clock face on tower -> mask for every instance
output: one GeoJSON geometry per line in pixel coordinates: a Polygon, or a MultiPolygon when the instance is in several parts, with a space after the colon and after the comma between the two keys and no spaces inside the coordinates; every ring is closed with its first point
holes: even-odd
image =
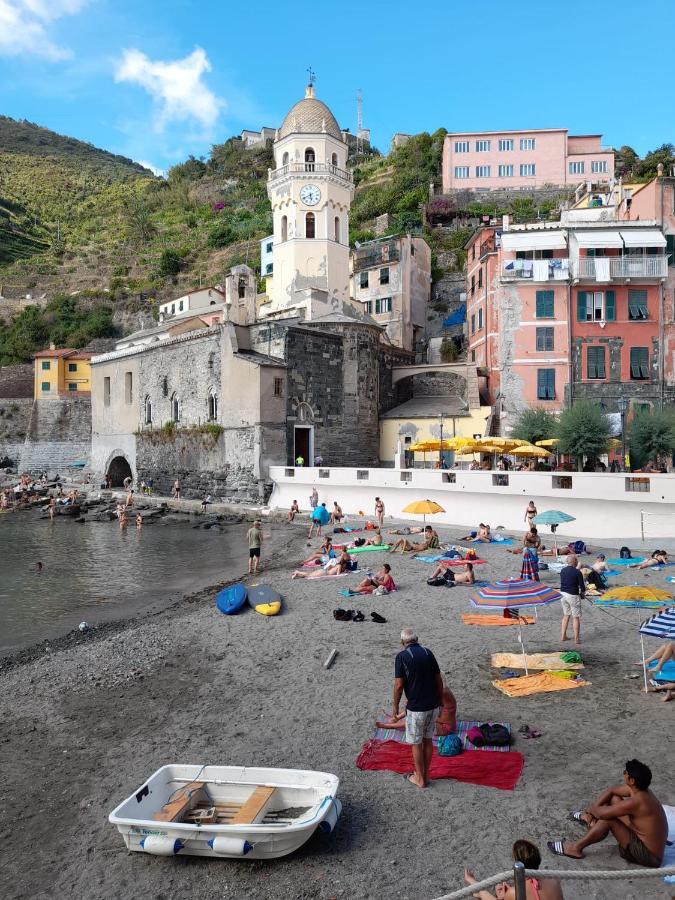
{"type": "Polygon", "coordinates": [[[319,203],[321,197],[321,193],[318,187],[309,183],[303,187],[300,192],[300,198],[303,203],[308,206],[313,206],[319,203]]]}

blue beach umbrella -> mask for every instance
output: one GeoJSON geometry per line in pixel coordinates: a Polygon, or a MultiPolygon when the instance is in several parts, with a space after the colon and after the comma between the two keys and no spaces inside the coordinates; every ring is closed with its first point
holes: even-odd
{"type": "MultiPolygon", "coordinates": [[[[555,530],[558,525],[568,522],[575,521],[575,517],[558,510],[549,510],[537,514],[532,520],[534,524],[538,525],[543,524],[551,527],[551,533],[555,536],[555,530]]],[[[557,558],[557,543],[554,536],[554,545],[557,558]]]]}

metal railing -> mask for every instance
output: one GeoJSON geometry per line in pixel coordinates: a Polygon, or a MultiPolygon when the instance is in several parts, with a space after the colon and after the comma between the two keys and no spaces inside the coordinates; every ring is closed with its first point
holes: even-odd
{"type": "Polygon", "coordinates": [[[548,260],[513,260],[505,261],[502,265],[501,280],[506,281],[526,280],[537,281],[565,281],[569,276],[569,258],[555,258],[548,260]],[[548,265],[546,270],[540,264],[535,268],[534,263],[541,263],[546,261],[548,265]]]}
{"type": "Polygon", "coordinates": [[[351,183],[353,179],[351,172],[330,164],[311,162],[301,162],[297,163],[290,163],[286,165],[270,171],[269,180],[274,181],[290,174],[305,173],[326,175],[326,174],[335,176],[351,183]]]}
{"type": "MultiPolygon", "coordinates": [[[[574,263],[573,270],[575,278],[590,279],[596,279],[597,263],[608,261],[609,265],[609,279],[648,278],[666,278],[668,273],[667,257],[663,255],[656,255],[652,256],[641,256],[591,257],[579,257],[574,263]]],[[[601,271],[603,278],[605,273],[601,271]]]]}

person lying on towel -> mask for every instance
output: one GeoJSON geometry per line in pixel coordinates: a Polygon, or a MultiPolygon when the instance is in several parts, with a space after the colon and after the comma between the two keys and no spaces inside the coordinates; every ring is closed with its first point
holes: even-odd
{"type": "MultiPolygon", "coordinates": [[[[441,707],[440,712],[436,720],[436,735],[439,736],[452,734],[456,732],[457,726],[456,712],[457,710],[457,701],[443,678],[443,690],[441,700],[441,707]]],[[[393,720],[389,716],[383,721],[376,721],[376,727],[381,728],[400,730],[405,730],[405,720],[406,714],[404,710],[393,720]]]]}
{"type": "Polygon", "coordinates": [[[338,558],[334,560],[328,560],[333,564],[328,569],[317,567],[317,571],[309,570],[297,570],[291,575],[292,579],[302,578],[309,579],[319,578],[340,575],[347,571],[350,563],[350,558],[346,551],[343,550],[338,558]]]}
{"type": "Polygon", "coordinates": [[[420,534],[424,532],[424,527],[420,526],[406,526],[400,529],[390,529],[389,533],[392,534],[401,535],[420,534]]]}
{"type": "Polygon", "coordinates": [[[463,537],[459,538],[460,541],[490,543],[492,539],[491,536],[490,524],[479,523],[478,531],[473,531],[463,537]]]}
{"type": "Polygon", "coordinates": [[[653,551],[650,557],[639,563],[634,563],[629,565],[628,568],[646,569],[658,565],[664,565],[668,563],[667,551],[658,549],[653,551]]]}
{"type": "Polygon", "coordinates": [[[427,584],[434,586],[441,586],[451,584],[475,584],[475,579],[474,568],[471,563],[467,563],[462,570],[454,571],[448,566],[441,562],[427,580],[427,584]]]}
{"type": "Polygon", "coordinates": [[[438,535],[430,525],[425,527],[424,532],[424,539],[422,543],[418,544],[414,544],[405,538],[400,538],[388,552],[420,552],[429,549],[434,549],[439,547],[439,539],[438,535]]]}
{"type": "Polygon", "coordinates": [[[371,593],[376,589],[380,587],[384,588],[388,593],[397,589],[391,573],[391,566],[386,562],[379,571],[374,575],[369,574],[357,585],[355,589],[349,591],[350,594],[367,593],[371,593]]]}
{"type": "Polygon", "coordinates": [[[583,859],[585,848],[603,840],[611,833],[618,844],[621,857],[630,865],[659,868],[662,864],[668,833],[667,818],[662,805],[649,788],[652,780],[652,773],[648,766],[636,759],[632,759],[625,763],[623,783],[609,788],[585,809],[571,814],[571,818],[587,830],[585,835],[578,841],[564,840],[548,841],[547,846],[552,853],[574,859],[583,859]]]}

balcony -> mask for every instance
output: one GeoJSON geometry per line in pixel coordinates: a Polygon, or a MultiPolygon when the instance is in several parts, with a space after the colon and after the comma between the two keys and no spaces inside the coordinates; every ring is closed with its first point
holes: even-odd
{"type": "Polygon", "coordinates": [[[327,175],[337,177],[352,184],[353,180],[351,172],[330,164],[307,162],[299,162],[297,163],[291,163],[273,170],[269,170],[268,182],[273,182],[289,175],[300,174],[314,174],[322,176],[327,175]]]}
{"type": "Polygon", "coordinates": [[[569,274],[569,259],[565,257],[542,260],[535,260],[521,259],[505,261],[502,265],[501,280],[505,282],[524,280],[539,283],[551,281],[567,281],[569,274]]]}
{"type": "Polygon", "coordinates": [[[667,257],[663,255],[646,256],[585,257],[580,257],[574,262],[573,273],[575,280],[590,280],[603,282],[615,280],[629,280],[633,278],[658,279],[667,277],[668,271],[667,257]]]}

